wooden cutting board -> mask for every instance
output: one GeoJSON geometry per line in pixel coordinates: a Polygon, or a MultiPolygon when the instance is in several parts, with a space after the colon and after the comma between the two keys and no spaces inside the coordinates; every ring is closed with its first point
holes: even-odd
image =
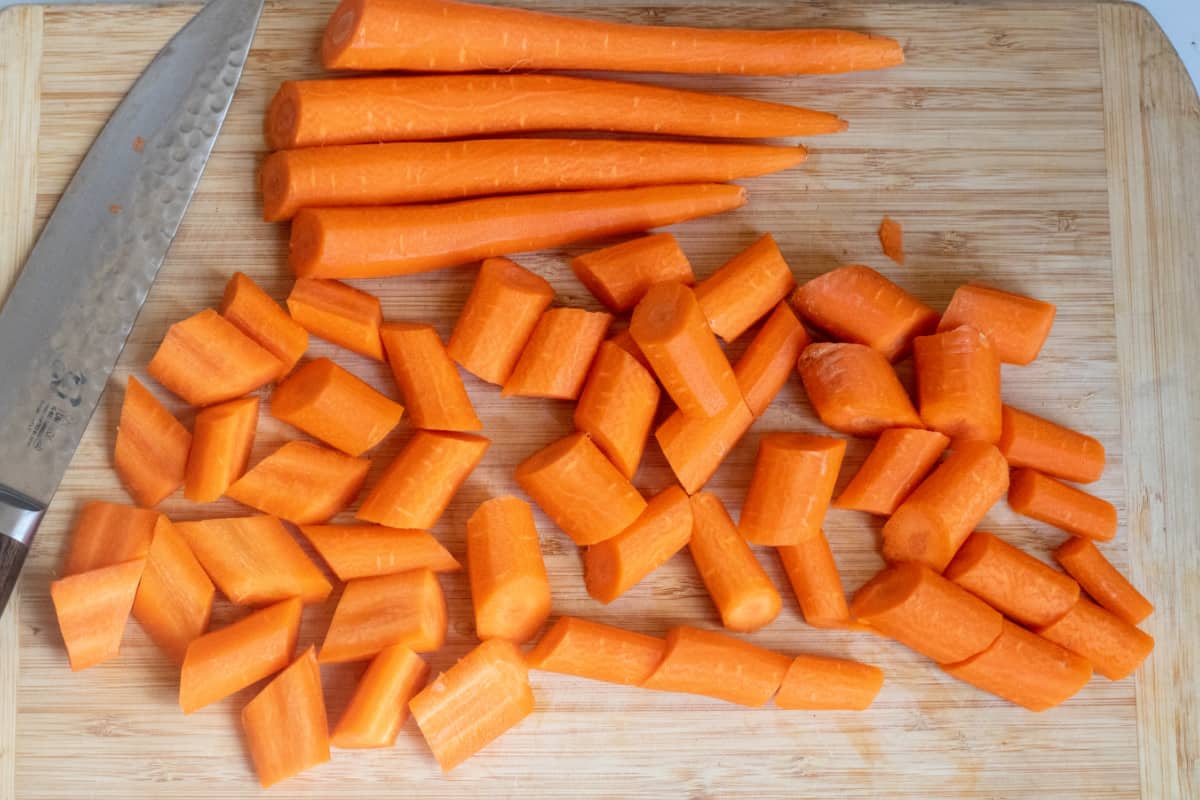
{"type": "MultiPolygon", "coordinates": [[[[1114,683],[1098,678],[1063,707],[1033,715],[942,675],[932,664],[894,643],[862,634],[818,631],[803,625],[773,553],[758,553],[787,598],[779,620],[747,639],[779,650],[845,656],[883,665],[888,681],[874,708],[863,714],[747,710],[714,702],[535,673],[538,713],[449,776],[441,776],[412,722],[388,751],[336,752],[332,762],[272,790],[272,797],[962,797],[1199,798],[1200,715],[1197,711],[1200,554],[1200,379],[1197,372],[1200,233],[1200,107],[1169,45],[1147,15],[1135,6],[1088,3],[660,3],[649,5],[553,0],[538,7],[655,24],[849,27],[893,34],[906,44],[908,65],[885,73],[820,78],[672,77],[665,82],[835,110],[852,122],[846,135],[812,140],[813,156],[803,169],[749,182],[751,203],[740,212],[680,226],[675,231],[702,276],[765,231],[774,232],[799,281],[842,263],[869,263],[940,308],[963,280],[982,280],[1056,302],[1060,314],[1043,356],[1029,368],[1004,368],[1005,400],[1097,434],[1109,451],[1109,467],[1094,491],[1116,503],[1124,524],[1106,552],[1159,606],[1147,624],[1159,647],[1134,679],[1114,683]],[[885,212],[905,224],[910,265],[900,268],[882,257],[874,231],[885,212]]],[[[240,736],[237,716],[253,690],[185,718],[175,706],[177,674],[131,623],[120,659],[79,675],[70,673],[47,595],[74,515],[85,498],[125,501],[109,459],[124,380],[144,366],[169,323],[218,301],[227,275],[243,269],[280,299],[286,294],[285,227],[259,222],[254,180],[263,108],[282,79],[316,75],[315,46],[332,1],[271,0],[217,151],[98,412],[39,535],[15,607],[0,627],[0,798],[235,798],[258,794],[240,736]]],[[[195,8],[30,8],[6,11],[0,22],[0,294],[92,138],[131,81],[195,8]]],[[[539,515],[556,609],[659,635],[675,623],[718,624],[689,558],[677,558],[618,602],[604,608],[586,597],[577,549],[539,515]]],[[[500,399],[495,388],[467,380],[494,445],[435,531],[459,555],[466,516],[485,497],[514,490],[513,464],[570,429],[570,404],[500,399]]],[[[474,276],[470,268],[360,285],[382,296],[387,318],[431,321],[447,335],[474,276]]],[[[820,430],[795,379],[722,467],[712,485],[736,512],[762,431],[820,430]]],[[[876,521],[851,512],[832,512],[826,528],[850,592],[878,568],[876,521]]],[[[1062,534],[1016,516],[1001,502],[983,526],[1045,558],[1062,534]]],[[[474,642],[465,579],[444,579],[452,611],[450,643],[430,661],[444,669],[474,642]]],[[[566,265],[579,248],[519,258],[554,283],[562,304],[595,306],[566,265]]],[[[386,391],[395,391],[384,368],[315,340],[311,355],[331,355],[386,391]]],[[[330,714],[337,719],[357,674],[353,668],[324,671],[330,714]]],[[[232,502],[201,508],[174,497],[162,509],[179,519],[239,513],[232,502]]],[[[653,491],[672,479],[656,450],[638,473],[638,486],[653,491]]],[[[291,434],[264,415],[256,459],[291,434]]],[[[302,643],[319,640],[332,604],[307,611],[302,643]]],[[[375,455],[381,467],[410,435],[407,423],[375,455]]],[[[842,480],[860,463],[867,444],[854,442],[842,480]]]]}

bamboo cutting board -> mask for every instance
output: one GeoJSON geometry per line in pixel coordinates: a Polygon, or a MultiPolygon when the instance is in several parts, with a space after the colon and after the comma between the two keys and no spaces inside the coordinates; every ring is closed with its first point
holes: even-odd
{"type": "MultiPolygon", "coordinates": [[[[535,672],[536,714],[449,776],[442,777],[411,721],[393,749],[335,753],[332,762],[271,790],[273,797],[889,797],[1200,798],[1200,716],[1198,708],[1200,581],[1200,379],[1197,371],[1200,232],[1200,107],[1177,59],[1147,14],[1133,6],[1089,3],[663,3],[644,5],[554,0],[538,8],[659,24],[850,27],[896,35],[906,46],[908,65],[885,73],[790,79],[682,77],[659,81],[835,110],[851,122],[850,133],[810,141],[813,156],[802,169],[750,182],[750,205],[734,214],[678,226],[676,232],[701,277],[765,231],[774,232],[799,281],[842,263],[870,263],[940,309],[961,281],[982,280],[1057,302],[1059,317],[1043,356],[1029,368],[1004,367],[1005,400],[1096,434],[1109,450],[1109,467],[1094,491],[1116,503],[1124,524],[1106,552],[1159,606],[1147,624],[1159,647],[1134,679],[1113,683],[1098,678],[1064,706],[1036,716],[944,676],[932,664],[894,643],[861,634],[818,631],[803,625],[773,553],[758,553],[787,599],[779,620],[748,639],[779,650],[843,656],[880,664],[888,680],[874,708],[862,714],[747,710],[696,697],[659,694],[535,672]],[[909,267],[896,267],[880,254],[874,230],[885,212],[905,224],[909,267]]],[[[316,75],[315,46],[332,1],[271,0],[217,151],[99,410],[39,535],[15,607],[0,624],[0,798],[236,798],[259,793],[239,733],[238,714],[253,690],[185,718],[175,706],[177,674],[131,623],[120,659],[84,673],[70,674],[48,597],[74,514],[84,499],[126,500],[110,469],[112,438],[126,377],[139,374],[169,323],[217,302],[227,275],[243,269],[281,300],[286,293],[285,228],[259,222],[254,185],[263,108],[282,79],[316,75]]],[[[0,294],[87,146],[122,93],[193,8],[30,8],[0,13],[0,294]]],[[[604,608],[586,597],[577,549],[539,514],[556,610],[659,634],[681,621],[715,628],[715,615],[687,556],[678,557],[618,602],[604,608]]],[[[521,457],[570,430],[570,404],[500,398],[494,387],[467,382],[494,445],[435,531],[460,556],[465,519],[482,498],[515,490],[510,473],[521,457]]],[[[382,297],[387,318],[431,321],[446,336],[474,277],[469,267],[425,276],[359,283],[382,297]]],[[[795,379],[725,463],[712,485],[736,513],[763,430],[820,430],[795,379]]],[[[827,528],[848,591],[878,569],[877,522],[850,512],[831,512],[827,528]]],[[[1001,502],[982,525],[1046,558],[1062,534],[1016,516],[1001,502]]],[[[452,618],[449,644],[429,661],[442,670],[473,644],[466,580],[444,577],[452,618]]],[[[554,284],[562,304],[595,306],[566,265],[577,249],[519,257],[554,284]]],[[[395,392],[384,368],[314,340],[311,355],[331,355],[387,392],[395,392]]],[[[331,718],[345,706],[357,669],[323,670],[331,718]]],[[[236,514],[234,503],[193,507],[176,496],[162,507],[176,519],[236,514]]],[[[636,483],[654,491],[672,480],[653,444],[636,483]]],[[[301,644],[319,640],[333,603],[307,610],[301,644]]],[[[255,459],[291,434],[264,414],[255,459]]],[[[411,433],[404,424],[375,454],[377,473],[411,433]]],[[[853,473],[867,446],[854,442],[841,480],[853,473]]]]}

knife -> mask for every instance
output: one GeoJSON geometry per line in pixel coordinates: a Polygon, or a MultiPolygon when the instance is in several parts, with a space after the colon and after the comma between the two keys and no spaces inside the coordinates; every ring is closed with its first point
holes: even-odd
{"type": "Polygon", "coordinates": [[[0,615],[4,611],[36,530],[70,462],[200,180],[240,78],[265,0],[211,0],[155,57],[113,113],[84,158],[37,239],[0,314],[0,615]]]}

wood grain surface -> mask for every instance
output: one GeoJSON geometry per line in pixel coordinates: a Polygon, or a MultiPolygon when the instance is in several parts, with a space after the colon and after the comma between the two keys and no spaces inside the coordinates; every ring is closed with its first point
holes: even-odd
{"type": "MultiPolygon", "coordinates": [[[[850,27],[895,35],[907,46],[907,66],[890,72],[817,78],[679,77],[653,80],[835,110],[852,123],[848,134],[809,140],[813,157],[799,170],[748,182],[751,203],[736,213],[676,227],[699,275],[706,275],[765,230],[775,234],[799,281],[843,263],[870,263],[940,309],[961,281],[982,280],[1057,302],[1060,316],[1042,357],[1029,368],[1004,367],[1005,401],[1090,431],[1109,449],[1109,469],[1093,490],[1117,504],[1123,529],[1104,552],[1142,586],[1161,609],[1148,623],[1160,646],[1136,680],[1093,682],[1064,706],[1036,716],[955,681],[900,645],[861,634],[818,631],[804,626],[773,553],[757,553],[788,599],[778,621],[747,639],[780,650],[852,657],[883,666],[888,680],[874,708],[863,714],[745,710],[716,702],[535,673],[536,714],[449,776],[442,777],[411,722],[389,751],[335,753],[333,761],[270,791],[275,797],[681,797],[1195,797],[1196,793],[1197,513],[1200,467],[1186,444],[1197,439],[1196,314],[1197,110],[1165,41],[1138,9],[1079,3],[658,3],[653,6],[557,0],[537,7],[659,24],[850,27]],[[881,255],[874,231],[885,212],[905,225],[909,266],[897,267],[881,255]]],[[[142,370],[169,323],[218,301],[227,275],[243,269],[280,299],[286,294],[285,228],[260,222],[253,175],[263,154],[261,112],[282,79],[317,75],[314,46],[332,1],[269,2],[238,96],[202,185],[38,540],[21,588],[15,784],[0,783],[0,798],[236,798],[258,794],[236,721],[252,690],[185,718],[175,706],[177,673],[131,623],[120,659],[81,674],[70,674],[48,597],[74,516],[83,499],[127,500],[111,470],[112,437],[125,379],[142,370]]],[[[194,9],[96,8],[45,10],[37,162],[37,216],[43,220],[105,117],[154,53],[194,9]]],[[[689,560],[680,556],[610,607],[587,598],[576,548],[539,513],[555,609],[656,634],[681,621],[715,628],[717,617],[689,560]]],[[[517,461],[570,429],[570,404],[501,398],[497,390],[468,377],[468,387],[494,445],[434,531],[459,556],[466,517],[487,496],[518,491],[510,476],[517,461]]],[[[470,268],[357,284],[381,296],[387,318],[430,321],[446,336],[475,274],[470,268]]],[[[736,513],[762,431],[821,429],[794,378],[711,483],[736,513]]],[[[826,528],[849,591],[879,568],[876,520],[835,510],[826,528]]],[[[981,526],[1046,558],[1062,534],[1013,514],[1002,502],[981,526]]],[[[443,579],[451,608],[449,645],[429,661],[442,670],[474,643],[465,578],[443,579]]],[[[574,248],[518,257],[553,283],[563,305],[596,306],[566,266],[574,248]]],[[[386,392],[395,392],[385,368],[315,340],[310,355],[330,355],[386,392]]],[[[331,718],[341,713],[358,672],[353,667],[323,670],[331,718]]],[[[175,496],[162,509],[178,519],[245,513],[229,500],[202,508],[175,496]]],[[[672,479],[653,445],[635,483],[651,492],[672,479]]],[[[264,413],[255,459],[296,434],[264,413]]],[[[320,639],[334,601],[307,610],[301,645],[320,639]]],[[[376,476],[412,431],[406,424],[374,454],[376,476]]],[[[843,482],[865,455],[866,442],[852,442],[843,482]]],[[[13,742],[0,727],[0,757],[13,742]]],[[[188,422],[187,410],[153,387],[188,422]]],[[[0,197],[21,189],[3,181],[0,197]]],[[[238,613],[222,606],[218,623],[238,613]]]]}

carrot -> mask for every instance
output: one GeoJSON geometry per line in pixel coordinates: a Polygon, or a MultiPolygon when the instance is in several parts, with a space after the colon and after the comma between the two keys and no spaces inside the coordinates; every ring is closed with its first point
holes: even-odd
{"type": "Polygon", "coordinates": [[[319,662],[327,663],[368,660],[389,646],[401,644],[416,652],[438,651],[444,643],[447,630],[447,608],[443,592],[435,574],[426,568],[396,574],[356,579],[348,582],[339,600],[320,650],[319,662]]]}
{"type": "Polygon", "coordinates": [[[215,502],[243,474],[249,459],[255,436],[258,418],[259,401],[257,397],[246,397],[203,408],[196,416],[192,440],[185,471],[184,494],[187,499],[200,503],[215,502]]]}
{"type": "Polygon", "coordinates": [[[572,190],[615,189],[649,185],[715,183],[783,171],[804,162],[807,153],[804,147],[684,142],[590,139],[522,139],[503,138],[444,142],[415,142],[352,145],[284,150],[270,154],[263,163],[260,178],[265,221],[289,220],[302,208],[399,205],[457,200],[481,196],[572,190]]]}
{"type": "Polygon", "coordinates": [[[439,675],[409,703],[414,718],[442,771],[448,772],[518,723],[533,711],[534,699],[524,658],[515,645],[505,640],[493,639],[481,643],[447,671],[439,675]]]}
{"type": "Polygon", "coordinates": [[[940,666],[948,674],[1032,711],[1039,712],[1060,704],[1078,692],[1091,679],[1092,667],[1087,660],[1041,637],[1005,620],[1000,635],[992,645],[985,650],[961,662],[940,666]]]}
{"type": "Polygon", "coordinates": [[[231,499],[269,515],[276,516],[298,525],[323,523],[349,505],[363,485],[370,463],[367,459],[355,458],[307,442],[289,441],[265,458],[233,484],[226,493],[231,499]]]}
{"type": "Polygon", "coordinates": [[[424,686],[429,674],[429,667],[418,655],[403,645],[394,645],[381,651],[372,660],[359,682],[349,704],[331,735],[331,744],[340,749],[383,748],[392,746],[409,714],[408,703],[424,686]]]}
{"type": "Polygon", "coordinates": [[[382,311],[378,298],[366,292],[337,281],[301,277],[296,280],[286,302],[291,317],[311,334],[356,353],[381,361],[384,357],[380,334],[382,311]]]}
{"type": "Polygon", "coordinates": [[[483,261],[470,294],[459,316],[446,349],[451,358],[469,372],[490,383],[503,384],[508,379],[543,312],[554,298],[554,290],[544,279],[510,260],[503,258],[490,258],[483,261]]]}
{"type": "Polygon", "coordinates": [[[695,286],[695,295],[703,313],[714,333],[726,342],[732,342],[786,298],[795,286],[795,280],[773,236],[769,232],[731,259],[710,276],[695,286]]]}
{"type": "Polygon", "coordinates": [[[832,495],[846,447],[846,440],[800,433],[780,433],[766,433],[760,441],[754,470],[744,503],[738,527],[740,533],[748,542],[767,545],[792,545],[818,535],[832,495]]]}
{"type": "Polygon", "coordinates": [[[791,663],[788,657],[721,633],[701,630],[679,625],[668,632],[665,654],[657,669],[641,684],[644,688],[665,691],[681,692],[711,697],[750,707],[760,707],[766,704],[778,690],[791,663]]]}
{"type": "Polygon", "coordinates": [[[1132,625],[1137,625],[1153,612],[1154,607],[1104,556],[1089,538],[1073,537],[1054,551],[1054,558],[1081,586],[1096,602],[1109,611],[1132,625]]]}
{"type": "Polygon", "coordinates": [[[733,368],[738,385],[746,404],[756,419],[762,415],[786,382],[802,351],[810,342],[808,334],[786,302],[780,302],[767,319],[733,368]]]}
{"type": "Polygon", "coordinates": [[[896,40],[842,30],[823,29],[761,30],[706,29],[612,23],[511,8],[502,8],[448,0],[343,0],[331,17],[321,44],[321,61],[327,69],[413,70],[439,72],[538,70],[609,70],[639,72],[790,75],[834,73],[885,68],[903,63],[903,51],[896,40]]]}
{"type": "Polygon", "coordinates": [[[853,661],[806,655],[793,657],[774,700],[776,706],[785,709],[808,710],[864,710],[870,707],[883,685],[884,673],[878,667],[853,661]]]}
{"type": "Polygon", "coordinates": [[[206,406],[243,396],[277,379],[284,371],[285,364],[213,309],[205,310],[172,325],[147,366],[148,373],[167,389],[190,405],[206,406]]]}
{"type": "Polygon", "coordinates": [[[909,562],[888,566],[858,590],[851,604],[851,614],[883,635],[896,640],[939,663],[958,663],[987,649],[1000,635],[1003,618],[1000,613],[973,595],[921,564],[909,562]]]}
{"type": "Polygon", "coordinates": [[[822,628],[847,628],[851,619],[841,580],[832,552],[824,532],[819,529],[816,534],[791,545],[779,546],[777,549],[786,574],[799,604],[805,620],[810,626],[822,628]]]}
{"type": "Polygon", "coordinates": [[[1117,509],[1107,501],[1028,468],[1013,471],[1008,497],[1009,506],[1018,513],[1059,528],[1075,535],[1107,542],[1115,536],[1118,526],[1117,509]]]}
{"type": "Polygon", "coordinates": [[[661,639],[616,627],[569,616],[563,616],[556,621],[526,657],[529,666],[534,669],[587,678],[593,680],[639,687],[658,667],[665,652],[666,642],[661,639]]]}
{"type": "Polygon", "coordinates": [[[69,548],[63,562],[61,575],[65,577],[133,560],[146,558],[150,550],[157,525],[161,515],[153,511],[130,506],[91,500],[82,507],[71,533],[69,548]]]}
{"type": "Polygon", "coordinates": [[[684,184],[640,188],[512,195],[444,203],[364,208],[302,209],[292,221],[288,264],[297,276],[317,278],[367,278],[409,274],[447,268],[491,257],[561,246],[580,241],[637,232],[734,209],[746,203],[743,188],[724,184],[684,184]]]}
{"type": "Polygon", "coordinates": [[[939,330],[949,330],[964,325],[972,327],[986,335],[995,348],[1001,362],[1023,365],[1031,363],[1037,356],[1049,335],[1057,311],[1054,304],[980,285],[966,284],[956,290],[939,325],[939,330]]]}
{"type": "Polygon", "coordinates": [[[1049,625],[1035,629],[1038,634],[1090,661],[1097,672],[1112,680],[1120,680],[1132,674],[1154,648],[1154,638],[1127,622],[1081,596],[1072,608],[1062,617],[1049,625]]]}
{"type": "Polygon", "coordinates": [[[831,134],[846,130],[848,124],[834,114],[746,98],[642,84],[544,74],[493,74],[368,77],[333,80],[284,81],[269,105],[264,126],[270,149],[449,138],[542,131],[602,131],[719,138],[768,138],[831,134]]]}
{"type": "Polygon", "coordinates": [[[181,669],[180,688],[180,706],[185,714],[189,714],[251,685],[285,668],[292,659],[298,636],[303,603],[297,596],[252,613],[225,627],[202,635],[189,644],[181,669]]]}
{"type": "Polygon", "coordinates": [[[688,544],[692,534],[693,517],[689,497],[678,485],[671,485],[650,499],[645,510],[631,525],[616,536],[588,547],[584,554],[585,583],[589,594],[603,604],[611,603],[667,561],[688,544]]]}
{"type": "Polygon", "coordinates": [[[242,723],[251,757],[262,787],[266,788],[329,760],[330,750],[328,726],[319,669],[311,646],[300,657],[271,681],[242,711],[242,723]]]}
{"type": "Polygon", "coordinates": [[[357,519],[397,528],[427,529],[434,526],[459,488],[482,459],[490,444],[486,438],[469,434],[418,430],[387,468],[361,505],[356,515],[357,519]]]}
{"type": "Polygon", "coordinates": [[[706,491],[692,496],[693,531],[688,547],[702,579],[720,615],[723,625],[731,630],[749,632],[768,624],[778,615],[782,605],[781,597],[768,576],[742,537],[719,498],[706,491]]]}
{"type": "Polygon", "coordinates": [[[998,447],[1013,468],[1028,467],[1060,479],[1089,484],[1099,479],[1105,464],[1105,449],[1098,440],[1027,412],[1005,405],[1002,408],[1002,427],[998,447]]]}
{"type": "Polygon", "coordinates": [[[615,343],[609,341],[601,344],[574,412],[574,422],[577,430],[587,433],[626,478],[632,479],[639,466],[658,405],[661,393],[653,375],[632,356],[615,343]]]}
{"type": "Polygon", "coordinates": [[[1057,571],[1030,555],[988,533],[978,531],[971,534],[944,572],[944,576],[1019,623],[1030,626],[1048,625],[1058,619],[1070,610],[1079,597],[1080,587],[1072,578],[1057,571]]]}
{"type": "Polygon", "coordinates": [[[319,358],[304,365],[276,387],[271,397],[271,412],[273,416],[356,458],[379,444],[400,421],[404,408],[328,358],[319,358]]]}
{"type": "Polygon", "coordinates": [[[579,395],[591,364],[603,340],[612,319],[611,314],[574,308],[554,308],[546,311],[542,314],[509,377],[503,384],[502,397],[517,396],[575,400],[579,395]]]}
{"type": "Polygon", "coordinates": [[[206,631],[211,619],[215,590],[212,582],[184,539],[165,516],[160,516],[155,526],[152,543],[132,607],[132,614],[154,643],[177,665],[182,665],[188,645],[206,631]]]}
{"type": "Polygon", "coordinates": [[[176,528],[213,581],[226,597],[236,605],[263,606],[291,597],[300,597],[305,604],[323,602],[333,589],[320,570],[297,544],[278,519],[269,515],[237,518],[222,518],[175,523],[176,528]]]}
{"type": "Polygon", "coordinates": [[[272,354],[284,365],[280,375],[288,374],[308,348],[308,333],[264,291],[251,279],[243,273],[237,271],[226,285],[219,313],[243,333],[272,354]]]}
{"type": "Polygon", "coordinates": [[[648,360],[661,384],[683,414],[690,417],[707,418],[716,416],[741,400],[740,388],[729,363],[707,322],[696,296],[690,288],[678,282],[658,283],[649,289],[635,308],[630,322],[629,331],[648,360]]]}
{"type": "Polygon", "coordinates": [[[614,537],[635,522],[647,507],[646,501],[623,474],[611,463],[585,433],[575,433],[556,441],[531,455],[518,465],[515,472],[516,482],[562,530],[578,545],[592,545],[614,537]]]}
{"type": "Polygon", "coordinates": [[[862,511],[881,516],[890,516],[927,475],[949,443],[949,437],[939,432],[920,429],[898,428],[883,431],[859,470],[832,504],[836,508],[862,511]]]}
{"type": "Polygon", "coordinates": [[[413,426],[424,429],[458,431],[480,431],[483,426],[475,411],[459,373],[433,326],[411,323],[386,323],[379,330],[391,371],[404,398],[413,426]]]}
{"type": "Polygon", "coordinates": [[[115,470],[123,485],[138,505],[153,507],[172,494],[183,484],[192,436],[135,377],[130,375],[119,419],[114,455],[115,470]]]}
{"type": "Polygon", "coordinates": [[[467,560],[477,637],[481,639],[500,638],[521,643],[530,640],[549,616],[551,604],[551,591],[531,508],[527,503],[513,496],[501,496],[483,502],[467,521],[467,560]]]}
{"type": "Polygon", "coordinates": [[[607,340],[619,347],[627,353],[635,358],[649,373],[653,374],[653,369],[627,328],[619,331],[607,340]]]}
{"type": "Polygon", "coordinates": [[[50,583],[50,595],[72,670],[81,671],[116,657],[146,560],[139,558],[60,578],[50,583]]]}
{"type": "Polygon", "coordinates": [[[571,262],[572,271],[584,286],[602,303],[615,313],[624,312],[634,307],[654,283],[674,281],[688,285],[695,283],[692,268],[674,236],[669,233],[659,233],[640,237],[575,257],[571,262]]]}
{"type": "Polygon", "coordinates": [[[880,352],[864,345],[852,343],[815,343],[807,345],[798,360],[797,368],[809,400],[821,421],[833,430],[853,436],[874,437],[891,427],[922,427],[922,421],[890,363],[880,352]]]}
{"type": "Polygon", "coordinates": [[[898,508],[883,526],[883,557],[890,562],[915,561],[940,572],[947,566],[961,545],[991,507],[1007,491],[1009,480],[1007,464],[994,446],[981,442],[966,442],[959,447],[921,483],[898,508]]]}
{"type": "Polygon", "coordinates": [[[398,573],[416,569],[428,569],[435,572],[451,572],[461,570],[461,564],[427,531],[395,529],[374,525],[302,525],[298,528],[341,581],[398,573]]]}
{"type": "Polygon", "coordinates": [[[914,339],[914,359],[920,415],[926,426],[944,433],[956,440],[977,440],[995,443],[1000,440],[1002,424],[1000,389],[1000,362],[987,336],[972,328],[964,326],[914,339]]]}
{"type": "Polygon", "coordinates": [[[903,247],[903,230],[901,224],[884,215],[878,230],[878,237],[884,254],[897,264],[904,265],[905,261],[905,255],[903,247]]]}
{"type": "Polygon", "coordinates": [[[724,412],[708,419],[688,417],[677,409],[655,430],[655,437],[677,480],[690,495],[699,491],[715,472],[721,463],[751,425],[754,419],[745,401],[738,401],[724,412]]]}

